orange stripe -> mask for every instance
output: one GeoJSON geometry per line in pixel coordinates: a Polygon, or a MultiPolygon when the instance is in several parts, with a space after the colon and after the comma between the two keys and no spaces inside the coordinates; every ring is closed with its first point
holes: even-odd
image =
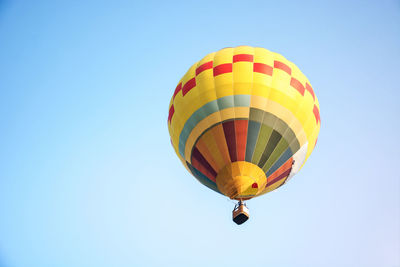
{"type": "Polygon", "coordinates": [[[214,170],[218,172],[220,168],[219,168],[217,163],[215,161],[213,156],[210,152],[207,146],[202,139],[201,137],[197,142],[196,147],[211,166],[214,170]]]}
{"type": "Polygon", "coordinates": [[[291,157],[290,159],[286,161],[283,165],[268,177],[267,176],[267,186],[271,185],[269,184],[268,183],[269,183],[273,181],[273,180],[281,175],[286,171],[292,167],[293,160],[291,157]]]}
{"type": "Polygon", "coordinates": [[[248,120],[235,120],[235,128],[236,144],[237,160],[240,161],[244,161],[245,159],[246,148],[247,134],[248,124],[248,120]]]}
{"type": "Polygon", "coordinates": [[[211,131],[213,135],[220,152],[225,163],[226,164],[230,163],[231,161],[229,154],[229,152],[226,141],[224,131],[221,124],[219,124],[212,128],[211,131]]]}
{"type": "Polygon", "coordinates": [[[206,131],[202,137],[200,139],[202,143],[206,146],[208,150],[213,156],[218,168],[215,169],[218,170],[218,171],[223,168],[226,164],[224,160],[217,144],[214,136],[212,132],[210,131],[206,131]]]}

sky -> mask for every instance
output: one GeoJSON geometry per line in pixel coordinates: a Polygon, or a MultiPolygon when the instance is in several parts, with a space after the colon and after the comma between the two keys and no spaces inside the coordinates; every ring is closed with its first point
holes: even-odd
{"type": "Polygon", "coordinates": [[[12,267],[193,266],[275,266],[319,266],[400,267],[400,177],[399,173],[400,57],[400,1],[41,1],[0,0],[0,267],[12,267]],[[298,66],[311,82],[319,101],[322,124],[317,146],[304,167],[289,183],[275,191],[248,202],[251,219],[240,227],[230,219],[234,203],[203,186],[187,172],[178,159],[170,143],[167,125],[168,105],[176,85],[189,67],[207,54],[225,47],[240,45],[260,46],[281,54],[298,66]]]}

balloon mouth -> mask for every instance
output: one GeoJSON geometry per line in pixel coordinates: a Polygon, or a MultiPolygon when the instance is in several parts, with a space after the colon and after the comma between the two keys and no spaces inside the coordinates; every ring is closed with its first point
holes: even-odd
{"type": "Polygon", "coordinates": [[[216,181],[217,186],[221,193],[232,199],[239,200],[243,200],[250,199],[262,193],[263,189],[267,183],[267,179],[265,174],[261,168],[254,164],[249,162],[242,161],[238,161],[229,164],[226,166],[217,174],[216,181]]]}

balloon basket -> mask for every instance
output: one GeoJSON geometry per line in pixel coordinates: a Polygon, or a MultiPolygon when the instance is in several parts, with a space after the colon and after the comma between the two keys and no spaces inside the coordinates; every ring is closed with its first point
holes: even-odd
{"type": "Polygon", "coordinates": [[[247,221],[249,218],[249,211],[247,207],[244,203],[240,201],[238,204],[236,204],[234,209],[232,213],[233,217],[233,221],[237,224],[240,225],[247,221]]]}

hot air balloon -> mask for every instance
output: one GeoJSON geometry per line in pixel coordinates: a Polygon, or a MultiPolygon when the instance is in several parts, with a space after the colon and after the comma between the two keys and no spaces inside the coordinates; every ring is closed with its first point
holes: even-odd
{"type": "Polygon", "coordinates": [[[168,126],[172,144],[178,157],[190,173],[201,183],[211,189],[238,202],[233,211],[233,220],[240,225],[249,218],[249,212],[244,201],[271,192],[286,183],[300,170],[315,147],[320,127],[319,103],[310,82],[295,65],[281,55],[262,48],[246,46],[228,48],[209,54],[189,68],[176,87],[169,105],[168,126]]]}

